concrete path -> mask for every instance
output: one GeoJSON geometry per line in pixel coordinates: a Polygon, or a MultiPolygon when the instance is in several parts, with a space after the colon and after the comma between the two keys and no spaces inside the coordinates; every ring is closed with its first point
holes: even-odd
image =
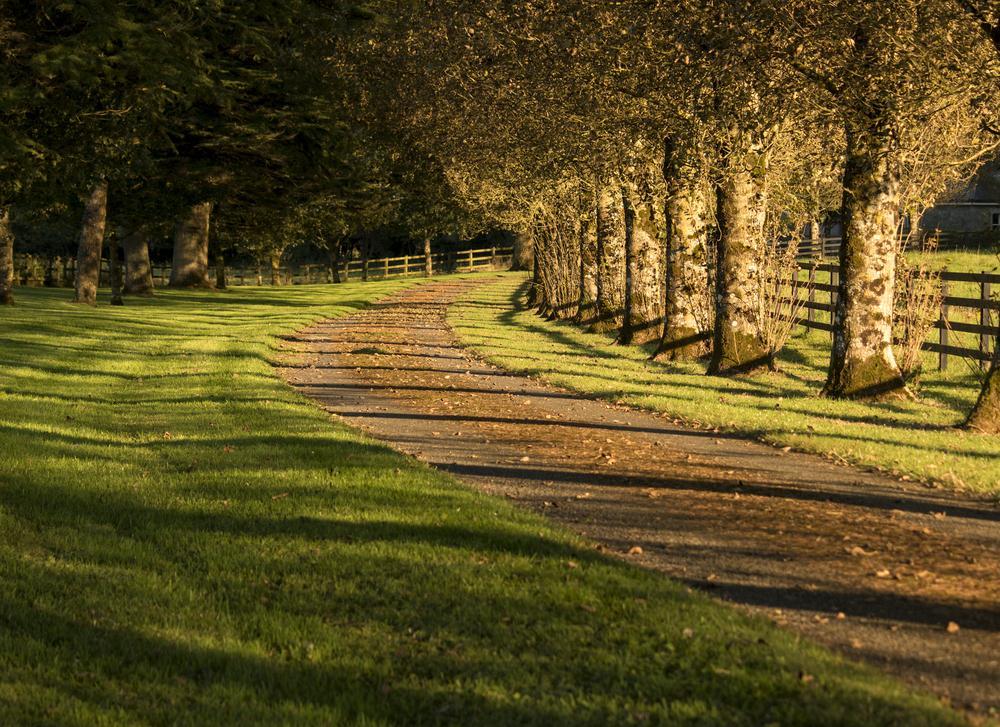
{"type": "Polygon", "coordinates": [[[664,573],[769,618],[853,657],[863,659],[975,712],[1000,711],[1000,511],[985,503],[902,484],[810,456],[785,452],[738,437],[685,429],[658,415],[605,404],[485,365],[459,346],[444,319],[448,305],[482,280],[428,283],[402,292],[359,314],[319,324],[290,339],[288,346],[302,354],[283,372],[287,380],[345,421],[486,491],[514,499],[589,537],[602,550],[664,573]]]}

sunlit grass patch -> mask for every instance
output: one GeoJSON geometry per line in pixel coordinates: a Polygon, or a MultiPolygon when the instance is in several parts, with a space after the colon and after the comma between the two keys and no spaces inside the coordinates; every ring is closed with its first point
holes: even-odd
{"type": "Polygon", "coordinates": [[[648,349],[617,346],[606,336],[587,333],[570,323],[546,322],[524,307],[525,278],[512,274],[500,283],[475,290],[451,312],[450,321],[465,343],[501,366],[532,375],[581,392],[663,412],[697,426],[747,433],[773,444],[819,453],[911,478],[1000,496],[1000,441],[995,437],[955,430],[973,404],[980,388],[976,373],[962,361],[953,361],[947,373],[936,372],[932,355],[928,354],[916,401],[859,402],[829,400],[818,396],[826,375],[830,342],[829,333],[799,330],[779,358],[780,371],[746,377],[722,378],[705,376],[703,363],[662,364],[649,361],[648,349]]]}

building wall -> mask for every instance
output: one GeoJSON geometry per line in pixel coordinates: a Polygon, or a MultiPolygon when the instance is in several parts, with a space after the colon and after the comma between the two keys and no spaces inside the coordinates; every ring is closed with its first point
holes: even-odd
{"type": "Polygon", "coordinates": [[[992,231],[993,216],[1000,213],[1000,200],[994,205],[962,205],[958,204],[937,206],[927,211],[921,220],[921,228],[928,232],[939,231],[947,233],[987,233],[992,231]]]}

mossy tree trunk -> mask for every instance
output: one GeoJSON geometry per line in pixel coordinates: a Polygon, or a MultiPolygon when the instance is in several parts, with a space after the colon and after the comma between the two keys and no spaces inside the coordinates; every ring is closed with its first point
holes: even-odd
{"type": "Polygon", "coordinates": [[[597,276],[594,321],[590,327],[594,332],[606,332],[619,329],[622,325],[624,309],[625,263],[625,222],[620,185],[617,180],[606,179],[597,187],[595,216],[596,224],[597,276]]]}
{"type": "Polygon", "coordinates": [[[842,207],[843,238],[840,255],[840,280],[834,318],[835,331],[828,377],[823,392],[826,396],[857,398],[879,396],[904,387],[904,381],[892,349],[893,301],[897,244],[900,179],[898,136],[890,124],[883,122],[847,125],[847,150],[842,207]]]}
{"type": "Polygon", "coordinates": [[[75,295],[74,302],[92,305],[96,303],[97,290],[99,285],[101,257],[105,232],[108,190],[108,183],[102,180],[91,191],[84,202],[84,211],[79,240],[76,267],[75,295]]]}
{"type": "Polygon", "coordinates": [[[8,208],[0,208],[0,305],[9,305],[14,303],[14,296],[13,292],[14,284],[14,238],[10,223],[10,214],[8,208]]]}
{"type": "Polygon", "coordinates": [[[764,240],[767,194],[767,154],[757,143],[741,134],[734,134],[736,141],[724,153],[717,188],[718,247],[716,257],[716,277],[714,334],[712,354],[708,369],[710,375],[726,375],[750,371],[769,363],[767,352],[758,339],[752,315],[760,279],[759,263],[764,240]]]}
{"type": "Polygon", "coordinates": [[[209,276],[209,231],[212,205],[209,201],[192,206],[188,213],[176,226],[174,239],[173,262],[169,285],[176,288],[206,288],[211,287],[209,276]]]}
{"type": "Polygon", "coordinates": [[[700,182],[700,169],[684,159],[683,155],[668,140],[664,162],[664,177],[666,184],[665,219],[666,223],[665,308],[663,334],[655,356],[657,360],[691,360],[699,357],[707,351],[705,328],[709,305],[707,299],[708,200],[704,187],[700,182]]]}
{"type": "Polygon", "coordinates": [[[657,340],[661,337],[662,309],[662,253],[663,249],[655,205],[649,185],[641,181],[624,185],[622,191],[626,238],[624,311],[623,322],[618,338],[619,344],[642,344],[657,340]]]}
{"type": "Polygon", "coordinates": [[[990,369],[984,382],[978,399],[965,424],[966,428],[983,433],[994,434],[1000,434],[1000,340],[994,339],[995,349],[990,369]]]}
{"type": "Polygon", "coordinates": [[[154,291],[154,283],[149,253],[148,234],[140,229],[127,232],[123,235],[122,242],[125,260],[125,273],[124,292],[129,295],[144,296],[152,296],[154,291]]]}

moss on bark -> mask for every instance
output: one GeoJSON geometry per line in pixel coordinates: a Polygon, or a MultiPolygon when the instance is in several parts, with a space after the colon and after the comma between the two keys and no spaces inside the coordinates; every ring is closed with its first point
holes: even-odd
{"type": "Polygon", "coordinates": [[[967,429],[990,434],[1000,434],[1000,345],[997,345],[989,372],[983,384],[980,395],[965,424],[967,429]]]}

